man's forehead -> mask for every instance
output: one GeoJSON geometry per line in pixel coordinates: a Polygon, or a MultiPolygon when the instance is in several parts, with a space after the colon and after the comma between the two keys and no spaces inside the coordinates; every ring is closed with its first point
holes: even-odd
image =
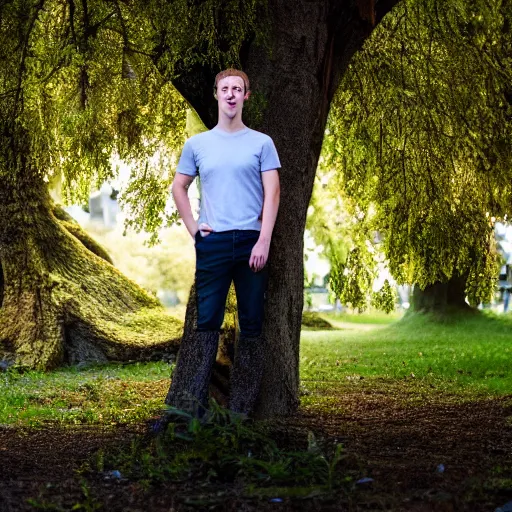
{"type": "Polygon", "coordinates": [[[225,85],[232,85],[237,84],[241,86],[242,87],[244,87],[244,82],[243,78],[235,75],[230,75],[226,77],[225,77],[218,81],[218,86],[225,85]]]}

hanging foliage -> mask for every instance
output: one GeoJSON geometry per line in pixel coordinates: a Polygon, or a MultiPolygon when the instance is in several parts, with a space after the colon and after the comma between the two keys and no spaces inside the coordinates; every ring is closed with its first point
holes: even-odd
{"type": "Polygon", "coordinates": [[[363,212],[361,223],[369,233],[378,232],[383,239],[379,246],[386,256],[392,276],[400,283],[413,283],[421,287],[459,277],[466,279],[466,292],[472,305],[488,300],[495,286],[497,258],[492,234],[495,220],[510,216],[512,204],[512,57],[512,2],[506,0],[445,2],[438,0],[404,0],[385,18],[353,60],[332,105],[324,149],[325,168],[337,171],[330,183],[345,197],[352,210],[363,212]]]}

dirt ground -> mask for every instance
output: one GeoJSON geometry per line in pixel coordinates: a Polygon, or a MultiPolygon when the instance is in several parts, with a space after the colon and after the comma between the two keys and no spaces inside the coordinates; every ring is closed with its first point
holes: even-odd
{"type": "Polygon", "coordinates": [[[298,432],[313,431],[319,440],[342,442],[345,448],[347,468],[363,477],[373,478],[373,482],[329,495],[324,494],[301,499],[284,497],[276,503],[267,497],[245,498],[237,489],[228,487],[209,489],[196,482],[181,482],[146,489],[138,483],[105,479],[101,476],[80,476],[85,463],[98,449],[111,450],[132,438],[145,435],[146,425],[106,430],[91,427],[34,429],[0,428],[0,512],[34,510],[83,510],[172,512],[194,510],[241,511],[364,511],[391,510],[396,511],[491,511],[512,501],[512,396],[466,403],[448,397],[430,398],[423,403],[394,391],[359,389],[340,393],[330,413],[319,413],[317,409],[305,409],[279,426],[298,432]]]}

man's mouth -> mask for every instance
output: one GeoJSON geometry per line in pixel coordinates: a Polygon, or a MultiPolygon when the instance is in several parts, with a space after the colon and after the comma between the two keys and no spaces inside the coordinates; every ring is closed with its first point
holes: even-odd
{"type": "Polygon", "coordinates": [[[232,107],[236,106],[236,102],[231,102],[229,101],[227,102],[230,107],[232,107]]]}

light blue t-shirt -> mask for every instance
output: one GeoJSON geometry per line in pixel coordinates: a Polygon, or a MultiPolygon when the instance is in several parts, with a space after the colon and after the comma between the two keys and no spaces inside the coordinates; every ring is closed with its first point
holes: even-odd
{"type": "Polygon", "coordinates": [[[245,230],[260,230],[263,201],[263,189],[261,172],[280,168],[280,163],[276,149],[271,138],[263,133],[247,128],[231,133],[216,127],[211,130],[195,135],[185,142],[176,172],[191,176],[200,176],[201,200],[199,223],[207,223],[215,231],[224,231],[236,229],[245,230]]]}

